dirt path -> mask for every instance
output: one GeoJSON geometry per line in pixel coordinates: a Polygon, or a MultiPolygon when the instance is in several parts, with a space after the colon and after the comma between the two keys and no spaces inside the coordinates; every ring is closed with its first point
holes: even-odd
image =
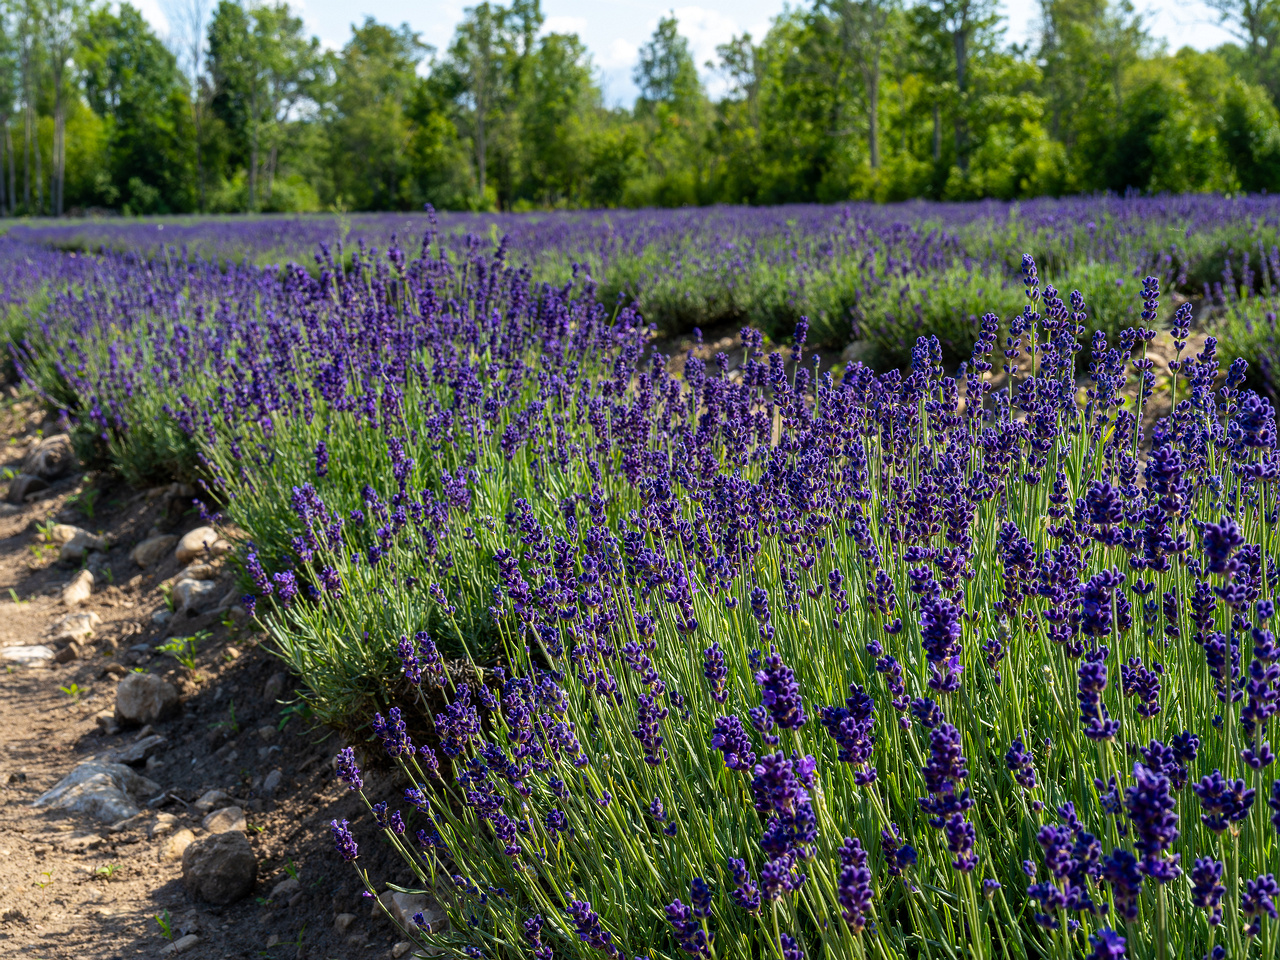
{"type": "MultiPolygon", "coordinates": [[[[76,470],[18,507],[0,506],[0,956],[89,960],[166,956],[329,960],[403,956],[403,936],[371,911],[352,871],[330,850],[327,823],[345,817],[371,837],[360,806],[333,777],[330,759],[342,744],[326,731],[312,728],[291,702],[290,681],[261,642],[264,638],[234,609],[168,614],[165,592],[181,569],[170,547],[159,562],[143,570],[130,555],[136,544],[155,535],[181,534],[199,525],[182,488],[136,492],[76,470]],[[216,789],[226,794],[212,806],[239,806],[256,863],[256,885],[248,895],[225,907],[195,899],[183,884],[182,841],[208,836],[197,801],[216,789]],[[69,810],[32,807],[33,802],[84,761],[115,758],[128,760],[143,785],[134,798],[139,814],[112,822],[69,810]],[[116,724],[113,717],[119,679],[137,670],[172,683],[181,698],[175,714],[145,726],[116,724]],[[62,560],[52,523],[66,523],[106,538],[107,548],[78,561],[62,560]],[[97,616],[92,635],[79,642],[51,637],[51,626],[76,613],[97,616]],[[155,647],[174,637],[198,637],[194,673],[155,647]],[[91,597],[69,606],[62,592],[86,567],[95,573],[91,597]],[[63,661],[16,659],[30,646],[44,646],[63,661]]],[[[16,471],[35,444],[58,429],[31,403],[9,398],[0,410],[0,465],[16,471]]],[[[385,880],[404,882],[375,843],[364,863],[385,880]]],[[[234,587],[230,573],[214,562],[211,582],[223,601],[234,587]]]]}

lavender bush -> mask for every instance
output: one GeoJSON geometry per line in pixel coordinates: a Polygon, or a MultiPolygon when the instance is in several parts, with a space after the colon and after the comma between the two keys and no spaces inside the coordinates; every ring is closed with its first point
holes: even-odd
{"type": "MultiPolygon", "coordinates": [[[[1280,699],[1280,649],[1273,634],[1277,569],[1276,426],[1271,403],[1245,388],[1247,363],[1219,364],[1217,340],[1178,355],[1164,382],[1145,348],[1164,323],[1185,347],[1193,308],[1161,306],[1167,278],[1195,272],[1168,247],[1129,290],[1135,324],[1112,336],[1095,324],[1086,297],[1043,284],[1031,256],[1017,264],[1023,308],[982,315],[964,368],[949,376],[940,337],[915,338],[908,369],[879,373],[857,362],[820,374],[804,319],[784,352],[747,327],[731,356],[667,358],[652,351],[643,312],[612,308],[587,268],[552,285],[505,258],[431,232],[420,249],[319,256],[315,271],[101,257],[88,275],[58,286],[41,318],[45,348],[17,351],[33,383],[62,383],[86,436],[108,462],[140,464],[169,448],[205,482],[204,501],[240,530],[247,600],[306,683],[319,716],[367,734],[405,776],[402,798],[367,797],[374,819],[420,888],[447,907],[448,927],[412,935],[459,956],[791,957],[1274,956],[1280,803],[1268,725],[1280,699]],[[1144,429],[1157,388],[1174,398],[1172,414],[1144,429]]],[[[360,869],[362,837],[333,824],[337,850],[360,869]]],[[[344,752],[338,771],[353,789],[364,789],[357,755],[344,752]]],[[[981,299],[962,261],[947,288],[981,299]]]]}

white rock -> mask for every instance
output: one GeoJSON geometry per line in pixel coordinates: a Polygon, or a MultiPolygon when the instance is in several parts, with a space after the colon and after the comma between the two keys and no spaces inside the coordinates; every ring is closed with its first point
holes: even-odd
{"type": "Polygon", "coordinates": [[[177,707],[179,698],[178,692],[171,684],[159,677],[143,673],[131,673],[122,679],[117,688],[115,716],[118,721],[136,723],[151,723],[168,715],[177,707]]]}
{"type": "Polygon", "coordinates": [[[95,581],[93,573],[87,569],[81,571],[67,584],[62,588],[61,599],[69,606],[76,606],[88,599],[92,594],[95,581]]]}
{"type": "Polygon", "coordinates": [[[88,761],[79,765],[53,788],[33,802],[32,807],[62,809],[83,814],[111,823],[135,816],[140,812],[136,802],[140,797],[153,795],[159,788],[157,784],[136,774],[128,765],[88,761]]]}
{"type": "Polygon", "coordinates": [[[55,657],[55,652],[51,647],[44,645],[21,645],[4,648],[0,653],[0,657],[8,661],[19,663],[25,665],[31,665],[53,661],[55,657]]]}
{"type": "Polygon", "coordinates": [[[184,953],[198,945],[201,942],[199,937],[194,934],[189,934],[169,944],[161,950],[161,956],[167,956],[176,955],[184,953]]]}
{"type": "Polygon", "coordinates": [[[216,834],[234,831],[247,832],[247,822],[243,809],[237,806],[228,806],[215,811],[205,816],[202,822],[202,827],[208,834],[216,834]]]}
{"type": "Polygon", "coordinates": [[[335,916],[334,924],[336,931],[340,934],[345,934],[357,918],[354,914],[348,913],[343,913],[335,916]]]}
{"type": "Polygon", "coordinates": [[[40,441],[25,457],[22,466],[22,472],[40,477],[46,480],[58,479],[71,471],[76,465],[77,460],[68,434],[58,434],[40,441]]]}
{"type": "Polygon", "coordinates": [[[192,830],[183,828],[168,838],[162,846],[159,852],[159,858],[163,861],[172,861],[181,859],[186,849],[196,839],[192,830]]]}
{"type": "Polygon", "coordinates": [[[163,608],[155,611],[151,614],[151,619],[154,624],[162,626],[170,621],[173,616],[173,612],[167,609],[163,608]]]}
{"type": "Polygon", "coordinates": [[[217,584],[211,581],[184,579],[175,584],[172,591],[172,596],[176,612],[198,614],[212,609],[217,603],[219,591],[217,584]]]}
{"type": "Polygon", "coordinates": [[[296,893],[301,889],[301,883],[295,878],[289,877],[275,884],[271,892],[271,900],[286,899],[296,893]]]}
{"type": "Polygon", "coordinates": [[[171,834],[177,829],[178,820],[176,816],[172,814],[162,812],[157,815],[148,828],[148,839],[154,839],[171,834]]]}
{"type": "Polygon", "coordinates": [[[159,535],[148,538],[137,544],[131,553],[131,557],[138,566],[146,568],[162,560],[173,548],[178,541],[178,537],[171,535],[159,535]]]}
{"type": "Polygon", "coordinates": [[[77,535],[88,532],[77,526],[69,524],[60,523],[53,526],[49,533],[49,541],[60,546],[73,540],[77,535]]]}
{"type": "Polygon", "coordinates": [[[206,792],[192,804],[197,811],[203,814],[218,809],[232,805],[233,799],[224,791],[217,789],[213,789],[206,792]]]}
{"type": "Polygon", "coordinates": [[[96,612],[91,612],[69,614],[57,620],[52,624],[47,636],[53,640],[69,639],[74,640],[81,640],[92,636],[95,627],[101,624],[102,620],[96,612]]]}
{"type": "Polygon", "coordinates": [[[105,538],[81,530],[69,541],[62,544],[59,553],[59,560],[65,562],[79,562],[84,559],[86,555],[93,551],[104,551],[108,549],[108,543],[105,538]]]}
{"type": "Polygon", "coordinates": [[[392,956],[398,960],[411,950],[413,946],[412,942],[408,941],[399,941],[392,946],[392,956]]]}
{"type": "Polygon", "coordinates": [[[223,555],[231,550],[231,544],[220,538],[214,529],[206,526],[194,529],[183,536],[175,548],[175,557],[179,564],[185,565],[196,559],[208,559],[223,555]]]}
{"type": "Polygon", "coordinates": [[[201,562],[197,562],[191,564],[182,571],[177,578],[180,580],[189,580],[204,581],[216,579],[217,575],[217,570],[212,564],[201,562]]]}
{"type": "Polygon", "coordinates": [[[283,776],[281,770],[277,768],[270,771],[265,777],[262,785],[262,789],[265,794],[269,796],[273,794],[279,787],[283,776]]]}

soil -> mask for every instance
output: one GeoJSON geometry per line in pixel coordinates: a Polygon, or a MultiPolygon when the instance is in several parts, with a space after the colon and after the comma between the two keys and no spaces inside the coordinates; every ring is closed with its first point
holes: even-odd
{"type": "MultiPolygon", "coordinates": [[[[357,960],[408,955],[404,934],[372,908],[355,871],[332,851],[329,821],[348,818],[363,847],[359,864],[379,880],[407,884],[411,878],[375,837],[371,816],[334,776],[332,759],[343,744],[335,734],[306,722],[288,677],[262,632],[238,610],[155,622],[153,613],[168,609],[162,586],[180,571],[171,550],[159,565],[143,570],[129,556],[134,545],[154,532],[180,534],[200,524],[185,491],[174,487],[135,492],[106,477],[74,473],[19,508],[0,507],[0,648],[44,643],[70,660],[27,666],[0,659],[0,957],[94,960],[171,956],[180,940],[184,959],[268,957],[274,960],[357,960]],[[244,809],[257,865],[257,886],[247,898],[225,907],[197,901],[183,886],[181,859],[163,858],[173,831],[185,828],[204,836],[194,801],[213,788],[225,791],[244,809]],[[155,796],[140,797],[140,815],[113,825],[61,810],[33,808],[32,802],[80,764],[155,733],[167,739],[156,756],[134,769],[160,786],[155,796]],[[73,524],[107,537],[111,547],[97,563],[95,592],[75,610],[100,616],[92,638],[76,649],[47,637],[51,624],[71,611],[59,595],[81,566],[62,562],[45,535],[49,521],[73,524]],[[150,728],[118,729],[112,719],[118,678],[137,668],[164,677],[182,693],[180,711],[150,728]],[[154,647],[173,637],[200,636],[194,674],[154,647]],[[356,917],[342,932],[334,920],[345,913],[356,917]],[[300,886],[273,894],[292,875],[300,886]],[[280,771],[274,792],[267,778],[280,771]]],[[[0,466],[16,470],[29,443],[58,431],[35,402],[11,396],[0,405],[0,466]]],[[[391,798],[395,785],[375,772],[365,779],[371,794],[391,798]]],[[[235,587],[229,571],[219,589],[235,587]]]]}

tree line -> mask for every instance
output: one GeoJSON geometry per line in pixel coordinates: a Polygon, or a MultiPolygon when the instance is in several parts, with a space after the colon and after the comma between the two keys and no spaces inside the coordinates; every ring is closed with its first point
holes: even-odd
{"type": "Polygon", "coordinates": [[[468,10],[446,49],[432,49],[411,28],[364,19],[340,50],[325,50],[286,2],[174,0],[170,37],[161,38],[135,7],[78,0],[0,0],[0,212],[13,216],[116,210],[128,213],[418,209],[423,205],[474,210],[821,201],[1002,198],[1101,191],[1256,191],[1280,189],[1280,0],[1210,0],[1236,41],[1211,52],[1169,51],[1153,39],[1129,0],[1043,0],[1033,41],[1010,45],[992,0],[820,0],[785,9],[763,37],[736,36],[700,69],[674,15],[663,18],[641,49],[633,76],[640,94],[631,106],[609,106],[587,49],[576,35],[545,31],[540,0],[482,3],[468,10]]]}

